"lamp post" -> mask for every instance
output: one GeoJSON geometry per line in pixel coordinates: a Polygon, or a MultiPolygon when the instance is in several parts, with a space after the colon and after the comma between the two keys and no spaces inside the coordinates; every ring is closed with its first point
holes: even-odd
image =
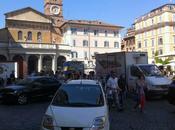
{"type": "Polygon", "coordinates": [[[90,66],[91,56],[91,44],[90,39],[91,41],[90,36],[90,28],[88,28],[88,36],[89,48],[89,54],[88,63],[90,66]]]}

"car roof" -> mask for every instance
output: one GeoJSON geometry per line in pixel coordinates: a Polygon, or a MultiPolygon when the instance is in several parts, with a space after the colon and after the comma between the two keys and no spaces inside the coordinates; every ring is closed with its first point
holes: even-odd
{"type": "Polygon", "coordinates": [[[33,79],[46,78],[50,78],[47,76],[30,76],[26,78],[29,79],[33,79]]]}
{"type": "Polygon", "coordinates": [[[80,84],[93,85],[98,85],[99,83],[99,82],[95,80],[81,79],[79,80],[72,80],[67,82],[67,84],[80,84]]]}

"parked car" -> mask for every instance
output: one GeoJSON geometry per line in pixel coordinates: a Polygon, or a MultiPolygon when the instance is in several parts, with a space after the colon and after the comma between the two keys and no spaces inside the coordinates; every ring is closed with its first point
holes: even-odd
{"type": "Polygon", "coordinates": [[[170,104],[171,104],[175,105],[175,81],[174,79],[169,87],[169,89],[168,93],[167,98],[170,104]]]}
{"type": "Polygon", "coordinates": [[[61,86],[54,97],[43,118],[41,129],[44,130],[51,130],[49,129],[56,130],[109,130],[109,120],[108,109],[105,97],[103,90],[101,86],[97,81],[91,80],[73,80],[68,82],[68,83],[61,86]]]}
{"type": "Polygon", "coordinates": [[[16,84],[5,87],[0,89],[0,93],[2,100],[2,102],[9,103],[14,102],[22,105],[23,104],[27,104],[29,100],[30,102],[32,98],[33,99],[34,99],[42,97],[47,97],[55,94],[55,93],[61,85],[61,83],[55,79],[50,77],[39,76],[35,76],[33,77],[29,77],[23,80],[18,81],[16,84]]]}

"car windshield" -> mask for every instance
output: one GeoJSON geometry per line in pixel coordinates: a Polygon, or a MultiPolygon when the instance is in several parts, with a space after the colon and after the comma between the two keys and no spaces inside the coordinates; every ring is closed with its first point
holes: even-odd
{"type": "Polygon", "coordinates": [[[29,84],[35,80],[32,78],[25,78],[27,79],[20,80],[15,84],[20,85],[25,85],[29,84]]]}
{"type": "Polygon", "coordinates": [[[144,66],[139,66],[140,68],[146,76],[162,76],[162,73],[161,72],[156,65],[148,65],[144,66]]]}
{"type": "Polygon", "coordinates": [[[96,107],[103,106],[104,104],[104,100],[102,91],[100,86],[98,85],[94,85],[74,84],[69,84],[62,86],[58,91],[52,103],[52,104],[56,106],[71,107],[96,107]]]}

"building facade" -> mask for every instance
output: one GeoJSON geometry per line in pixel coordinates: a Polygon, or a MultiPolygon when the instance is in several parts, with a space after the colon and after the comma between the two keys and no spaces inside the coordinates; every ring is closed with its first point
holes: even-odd
{"type": "Polygon", "coordinates": [[[23,77],[33,72],[40,72],[41,70],[48,71],[61,69],[65,61],[75,60],[88,61],[84,63],[90,68],[94,68],[94,54],[97,53],[120,51],[121,38],[119,32],[122,27],[95,21],[89,21],[75,20],[73,21],[69,20],[65,20],[63,16],[63,7],[62,0],[44,0],[44,14],[34,9],[29,7],[13,11],[5,14],[5,28],[0,29],[0,61],[14,61],[18,62],[19,70],[20,70],[18,76],[23,77]]]}
{"type": "Polygon", "coordinates": [[[121,48],[122,51],[127,51],[125,52],[131,51],[135,51],[136,50],[135,43],[135,30],[134,26],[131,28],[127,29],[127,32],[122,41],[121,48]]]}
{"type": "Polygon", "coordinates": [[[97,21],[77,20],[69,20],[62,25],[63,35],[63,42],[67,44],[71,47],[71,59],[73,60],[84,61],[85,65],[86,71],[94,70],[95,64],[95,54],[100,53],[118,52],[121,51],[121,37],[120,33],[119,33],[122,28],[123,27],[100,22],[102,21],[97,21]]]}
{"type": "Polygon", "coordinates": [[[136,19],[134,25],[135,23],[135,34],[136,50],[140,51],[144,51],[148,52],[149,62],[150,63],[154,62],[155,51],[156,52],[157,50],[159,55],[164,55],[175,52],[175,4],[167,4],[153,10],[142,16],[136,19]]]}

